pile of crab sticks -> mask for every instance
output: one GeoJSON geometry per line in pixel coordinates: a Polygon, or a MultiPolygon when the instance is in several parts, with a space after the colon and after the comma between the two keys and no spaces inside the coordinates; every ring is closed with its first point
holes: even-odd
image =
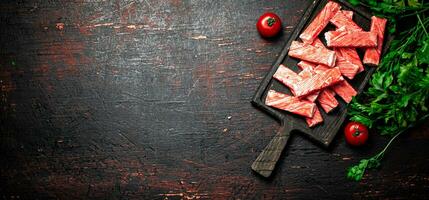
{"type": "Polygon", "coordinates": [[[357,93],[355,89],[349,84],[348,80],[352,80],[357,74],[365,70],[363,64],[373,66],[378,66],[380,59],[384,36],[384,31],[387,20],[385,19],[373,16],[371,19],[371,27],[369,31],[365,31],[357,24],[353,20],[353,11],[341,10],[341,6],[337,2],[329,1],[321,11],[317,14],[313,20],[299,36],[301,41],[293,41],[290,46],[288,55],[299,60],[297,65],[301,70],[298,74],[284,65],[280,65],[273,77],[288,87],[292,94],[290,95],[271,90],[268,93],[265,101],[266,105],[283,110],[305,117],[307,123],[309,127],[313,127],[323,122],[323,118],[316,103],[327,113],[331,112],[339,104],[334,95],[337,95],[348,104],[357,93]],[[326,27],[330,23],[334,25],[336,29],[321,34],[326,27]],[[365,53],[362,60],[358,54],[356,48],[364,49],[365,53]],[[326,46],[319,38],[323,37],[326,42],[326,46]]]}

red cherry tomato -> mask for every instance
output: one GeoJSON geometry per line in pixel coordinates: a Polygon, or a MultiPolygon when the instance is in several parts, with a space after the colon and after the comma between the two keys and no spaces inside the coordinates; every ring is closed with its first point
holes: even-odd
{"type": "Polygon", "coordinates": [[[276,35],[280,32],[281,28],[281,21],[279,17],[275,14],[270,12],[268,12],[260,16],[260,17],[256,25],[257,29],[261,36],[266,37],[272,37],[276,35]]]}
{"type": "Polygon", "coordinates": [[[367,141],[368,137],[368,130],[366,126],[358,122],[349,122],[346,126],[344,130],[344,132],[347,143],[354,146],[358,146],[362,145],[367,141]]]}

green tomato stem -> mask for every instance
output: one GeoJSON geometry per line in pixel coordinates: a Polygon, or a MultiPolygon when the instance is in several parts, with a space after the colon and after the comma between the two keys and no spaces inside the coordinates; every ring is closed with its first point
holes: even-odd
{"type": "Polygon", "coordinates": [[[360,132],[358,127],[355,126],[354,128],[355,132],[354,131],[353,136],[357,137],[358,136],[362,133],[360,132]]]}
{"type": "Polygon", "coordinates": [[[276,21],[275,19],[270,17],[267,21],[268,22],[268,26],[271,26],[269,27],[273,26],[276,21]]]}

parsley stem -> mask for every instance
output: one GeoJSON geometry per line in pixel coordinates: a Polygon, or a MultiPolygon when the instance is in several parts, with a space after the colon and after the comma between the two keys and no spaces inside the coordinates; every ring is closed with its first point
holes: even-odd
{"type": "Polygon", "coordinates": [[[426,30],[425,26],[424,26],[423,22],[422,22],[420,17],[419,14],[416,14],[417,17],[419,22],[423,29],[427,37],[429,36],[427,31],[426,30]]]}
{"type": "MultiPolygon", "coordinates": [[[[401,134],[411,128],[415,126],[409,126],[408,128],[404,129],[396,134],[397,135],[393,136],[383,150],[376,155],[375,158],[378,160],[380,160],[383,156],[385,152],[394,140],[401,134]]],[[[415,125],[419,124],[424,121],[429,117],[429,114],[428,114],[424,116],[416,123],[415,124],[415,125]]]]}
{"type": "Polygon", "coordinates": [[[412,16],[417,14],[420,13],[427,12],[425,11],[429,10],[429,8],[426,8],[422,9],[413,13],[411,13],[399,16],[399,18],[402,18],[412,16]]]}
{"type": "Polygon", "coordinates": [[[403,130],[401,131],[391,138],[390,140],[383,150],[376,155],[375,158],[378,159],[383,156],[385,152],[391,144],[401,133],[405,132],[405,130],[403,130]]]}

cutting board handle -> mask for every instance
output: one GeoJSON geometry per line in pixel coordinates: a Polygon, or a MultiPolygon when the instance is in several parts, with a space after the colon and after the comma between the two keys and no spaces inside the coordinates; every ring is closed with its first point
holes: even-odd
{"type": "Polygon", "coordinates": [[[272,173],[279,159],[282,152],[285,147],[290,136],[291,130],[292,129],[288,128],[282,124],[280,129],[279,129],[274,137],[261,153],[259,155],[253,163],[251,167],[253,171],[254,171],[264,177],[269,177],[272,173]]]}

